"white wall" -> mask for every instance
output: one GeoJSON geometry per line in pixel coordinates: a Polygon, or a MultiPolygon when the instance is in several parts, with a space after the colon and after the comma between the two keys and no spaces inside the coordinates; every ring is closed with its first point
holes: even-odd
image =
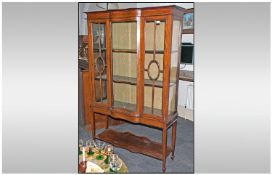
{"type": "MultiPolygon", "coordinates": [[[[188,85],[195,84],[192,82],[184,81],[180,80],[179,83],[179,96],[178,105],[181,106],[185,106],[186,102],[186,98],[187,88],[188,85]]],[[[183,34],[182,38],[182,42],[189,42],[194,43],[194,35],[192,34],[183,34]]],[[[194,71],[194,65],[190,64],[181,64],[180,67],[183,70],[194,71]]]]}

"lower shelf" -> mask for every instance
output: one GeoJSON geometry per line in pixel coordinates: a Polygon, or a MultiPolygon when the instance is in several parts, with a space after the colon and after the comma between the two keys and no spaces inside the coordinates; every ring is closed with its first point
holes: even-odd
{"type": "MultiPolygon", "coordinates": [[[[152,141],[145,137],[137,136],[129,132],[118,132],[114,130],[110,129],[108,129],[103,132],[98,135],[97,134],[97,139],[103,140],[104,141],[110,143],[115,146],[126,149],[132,152],[143,154],[152,157],[162,160],[162,145],[159,143],[152,141]]],[[[167,157],[171,152],[171,148],[167,146],[167,157]]]]}

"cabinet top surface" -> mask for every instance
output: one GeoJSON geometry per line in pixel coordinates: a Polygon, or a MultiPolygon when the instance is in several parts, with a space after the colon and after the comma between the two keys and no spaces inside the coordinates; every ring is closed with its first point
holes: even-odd
{"type": "Polygon", "coordinates": [[[117,18],[137,16],[142,16],[161,15],[172,15],[179,16],[183,15],[183,14],[186,9],[183,8],[175,5],[170,5],[172,6],[162,6],[152,7],[138,8],[118,9],[114,9],[102,11],[85,12],[83,12],[87,14],[89,18],[117,18]]]}

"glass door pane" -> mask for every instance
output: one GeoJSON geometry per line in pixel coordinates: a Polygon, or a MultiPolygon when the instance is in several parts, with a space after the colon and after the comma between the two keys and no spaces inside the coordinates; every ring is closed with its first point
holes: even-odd
{"type": "Polygon", "coordinates": [[[131,111],[136,111],[136,96],[137,74],[137,22],[113,22],[112,25],[112,52],[113,86],[113,107],[125,109],[131,111]]]}
{"type": "Polygon", "coordinates": [[[169,115],[173,114],[176,110],[175,105],[176,107],[176,91],[177,85],[176,87],[177,81],[177,76],[179,71],[178,68],[179,61],[180,57],[181,37],[181,22],[177,20],[175,20],[173,21],[172,34],[171,55],[170,70],[170,75],[169,94],[169,98],[168,113],[169,115]]]}
{"type": "Polygon", "coordinates": [[[146,21],[145,26],[145,44],[144,73],[144,113],[157,115],[158,116],[162,116],[162,96],[163,82],[162,84],[163,78],[163,65],[164,49],[164,45],[165,21],[153,20],[155,21],[146,21]]]}
{"type": "Polygon", "coordinates": [[[94,68],[94,76],[95,96],[95,101],[98,102],[103,102],[103,103],[107,102],[107,75],[106,68],[107,64],[106,59],[106,52],[105,27],[105,23],[92,23],[92,28],[93,44],[93,48],[94,68]]]}

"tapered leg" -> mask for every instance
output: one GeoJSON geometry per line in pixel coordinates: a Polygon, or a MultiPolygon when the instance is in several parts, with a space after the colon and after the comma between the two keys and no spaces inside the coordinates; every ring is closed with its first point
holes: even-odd
{"type": "Polygon", "coordinates": [[[165,126],[162,131],[162,170],[164,174],[166,170],[166,161],[167,145],[167,129],[165,126]]]}
{"type": "Polygon", "coordinates": [[[174,156],[175,149],[176,137],[176,133],[177,121],[173,124],[172,129],[172,152],[171,159],[174,160],[175,154],[174,156]]]}
{"type": "Polygon", "coordinates": [[[96,132],[95,123],[95,114],[92,110],[91,115],[91,120],[92,134],[92,138],[95,139],[96,132]]]}
{"type": "Polygon", "coordinates": [[[106,115],[106,129],[108,129],[109,125],[109,117],[110,116],[106,115]]]}

